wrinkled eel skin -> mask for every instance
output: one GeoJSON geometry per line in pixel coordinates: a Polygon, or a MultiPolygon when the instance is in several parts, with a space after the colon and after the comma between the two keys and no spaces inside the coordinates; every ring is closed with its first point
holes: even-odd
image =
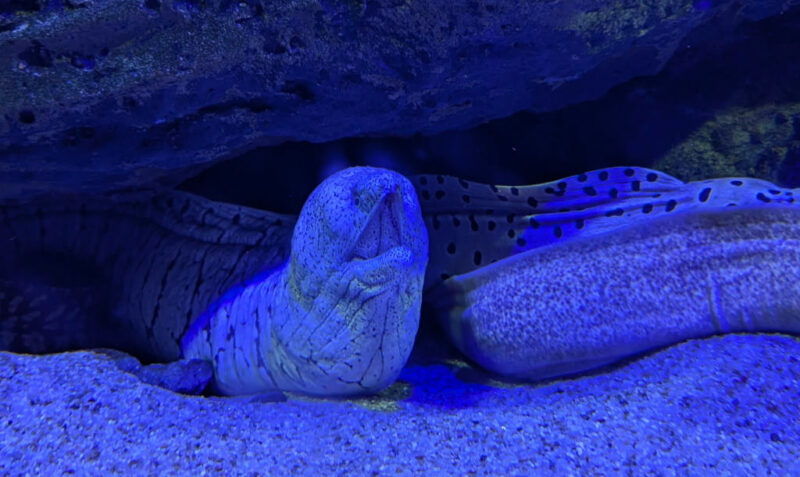
{"type": "Polygon", "coordinates": [[[522,379],[535,380],[587,371],[644,352],[688,339],[732,332],[777,332],[800,333],[800,284],[796,276],[800,266],[800,202],[794,200],[798,190],[782,189],[762,180],[730,178],[685,183],[657,171],[633,168],[615,168],[578,175],[550,183],[521,187],[497,187],[429,175],[416,180],[430,233],[432,261],[428,271],[427,298],[438,310],[438,318],[452,341],[471,359],[495,373],[522,379]],[[476,253],[491,260],[478,267],[476,253]]]}
{"type": "MultiPolygon", "coordinates": [[[[207,359],[213,363],[216,389],[224,394],[245,394],[281,390],[317,395],[348,395],[376,392],[393,381],[408,358],[418,326],[422,284],[427,257],[427,237],[415,193],[408,180],[393,172],[374,168],[351,168],[331,176],[312,193],[297,218],[207,201],[189,194],[168,191],[119,194],[92,201],[30,204],[0,208],[0,258],[2,335],[4,348],[36,348],[36,342],[15,343],[28,322],[38,327],[43,319],[56,334],[71,327],[61,321],[73,311],[63,305],[47,310],[52,300],[76,290],[106,288],[109,306],[99,308],[109,328],[101,341],[81,344],[120,347],[162,362],[182,357],[207,359]]],[[[75,299],[73,305],[92,301],[75,299]]]]}
{"type": "Polygon", "coordinates": [[[175,191],[133,191],[100,196],[44,198],[32,203],[6,203],[0,210],[0,343],[3,349],[36,353],[97,346],[123,349],[150,361],[171,361],[181,357],[180,340],[194,319],[203,313],[214,300],[250,277],[279,266],[287,259],[296,217],[276,214],[208,201],[192,195],[175,191]],[[105,334],[86,336],[103,323],[109,323],[105,334]],[[93,323],[83,323],[87,317],[94,319],[93,323]]]}
{"type": "Polygon", "coordinates": [[[198,320],[183,339],[184,357],[213,360],[217,387],[226,394],[240,394],[275,389],[325,395],[347,395],[378,391],[394,381],[411,352],[419,321],[423,281],[428,249],[427,236],[414,190],[410,183],[397,173],[371,168],[347,169],[324,181],[309,197],[301,212],[294,230],[290,259],[274,273],[247,283],[198,320]]]}

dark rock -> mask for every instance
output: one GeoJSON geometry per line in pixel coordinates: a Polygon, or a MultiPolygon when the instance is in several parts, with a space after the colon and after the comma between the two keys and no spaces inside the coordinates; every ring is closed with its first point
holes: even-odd
{"type": "Polygon", "coordinates": [[[143,382],[171,390],[176,393],[197,395],[203,392],[213,377],[213,369],[210,363],[203,360],[194,359],[190,360],[182,360],[161,364],[151,364],[143,367],[139,372],[135,373],[143,382]]]}
{"type": "Polygon", "coordinates": [[[152,182],[175,183],[197,167],[233,156],[255,146],[277,144],[287,140],[324,141],[351,136],[429,134],[473,125],[523,110],[548,111],[602,95],[613,86],[634,77],[656,73],[690,33],[702,31],[706,38],[719,38],[742,21],[762,19],[800,3],[796,0],[615,2],[588,0],[569,2],[490,1],[422,2],[343,2],[126,0],[94,1],[15,0],[0,8],[0,97],[0,197],[24,196],[48,190],[96,190],[152,182]]]}
{"type": "Polygon", "coordinates": [[[174,392],[183,394],[196,395],[204,391],[213,377],[213,370],[211,364],[203,360],[181,360],[173,362],[143,365],[134,357],[126,353],[112,349],[94,349],[95,352],[107,355],[113,360],[117,367],[123,371],[137,376],[142,382],[167,389],[174,392]]]}
{"type": "Polygon", "coordinates": [[[94,353],[108,356],[120,370],[134,375],[142,369],[142,365],[137,358],[124,352],[108,348],[97,348],[92,350],[94,353]]]}
{"type": "Polygon", "coordinates": [[[597,100],[587,101],[547,113],[522,112],[466,130],[456,130],[430,136],[353,138],[317,144],[293,142],[254,150],[204,170],[181,187],[216,200],[296,214],[310,191],[332,170],[350,165],[373,165],[392,168],[405,174],[444,173],[477,181],[499,184],[523,184],[543,182],[599,168],[628,165],[658,168],[686,180],[725,175],[751,175],[791,187],[800,186],[800,49],[800,7],[781,15],[738,25],[726,36],[709,40],[704,29],[693,32],[658,74],[634,79],[617,86],[597,100]]]}

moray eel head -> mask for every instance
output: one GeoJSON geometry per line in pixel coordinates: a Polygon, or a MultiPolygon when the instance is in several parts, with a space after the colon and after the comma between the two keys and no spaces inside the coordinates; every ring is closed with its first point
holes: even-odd
{"type": "Polygon", "coordinates": [[[311,195],[304,206],[294,231],[287,287],[298,315],[306,316],[305,332],[283,337],[292,355],[313,365],[309,376],[297,376],[300,380],[311,381],[326,394],[353,394],[375,392],[394,381],[409,356],[418,327],[423,280],[428,257],[428,240],[415,190],[406,178],[394,172],[377,168],[361,167],[344,170],[328,178],[311,195]]]}

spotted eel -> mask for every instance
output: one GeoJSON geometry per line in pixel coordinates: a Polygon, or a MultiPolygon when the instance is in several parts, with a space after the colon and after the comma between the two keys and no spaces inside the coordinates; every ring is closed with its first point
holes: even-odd
{"type": "MultiPolygon", "coordinates": [[[[5,348],[68,347],[71,324],[62,321],[93,311],[107,327],[103,336],[83,337],[82,346],[111,346],[130,350],[154,360],[169,361],[180,357],[206,359],[213,363],[215,388],[223,394],[246,394],[282,390],[317,395],[349,395],[375,392],[393,382],[410,354],[418,325],[422,284],[427,257],[427,238],[415,192],[408,180],[396,173],[376,168],[351,168],[330,176],[309,196],[298,218],[207,201],[189,194],[169,191],[112,194],[99,200],[43,202],[0,208],[0,342],[5,348]],[[54,343],[14,342],[21,336],[58,336],[62,331],[66,341],[54,343]],[[57,302],[76,290],[90,290],[67,304],[57,302]],[[96,305],[86,295],[108,296],[106,304],[96,305]],[[44,326],[52,329],[25,330],[25,326],[44,326]]],[[[96,330],[94,322],[82,330],[96,330]]]]}
{"type": "MultiPolygon", "coordinates": [[[[786,271],[798,270],[795,193],[755,179],[719,179],[686,184],[658,171],[639,168],[611,168],[534,186],[489,186],[446,176],[420,176],[413,179],[425,218],[423,227],[413,193],[403,179],[388,173],[387,183],[350,173],[328,180],[310,197],[295,227],[295,218],[205,200],[177,192],[106,198],[105,202],[2,208],[1,232],[13,253],[2,253],[5,285],[41,305],[71,297],[54,317],[93,303],[85,295],[63,292],[90,289],[98,283],[73,276],[78,268],[65,261],[65,255],[91,261],[98,269],[81,272],[91,278],[99,271],[111,296],[111,337],[150,351],[156,359],[174,359],[182,354],[214,361],[218,388],[232,395],[281,388],[320,394],[344,394],[374,391],[392,380],[407,356],[416,325],[429,234],[431,254],[424,287],[450,338],[471,358],[487,368],[506,375],[535,379],[587,370],[648,349],[714,333],[765,330],[797,332],[798,289],[786,271]],[[321,354],[348,342],[334,338],[347,303],[368,304],[349,314],[375,349],[367,363],[358,347],[321,359],[321,354]],[[371,277],[387,278],[397,296],[365,281],[302,279],[358,268],[385,255],[402,274],[377,264],[371,277]],[[387,326],[389,315],[404,317],[377,334],[366,317],[379,316],[387,326]],[[65,265],[71,276],[58,278],[70,287],[54,286],[48,269],[65,265]],[[33,297],[39,275],[47,275],[47,293],[33,297]],[[379,354],[385,374],[373,377],[379,354]],[[375,336],[405,336],[376,344],[375,336]],[[341,284],[360,282],[354,292],[341,284]],[[290,313],[278,316],[276,302],[290,313]],[[323,314],[336,320],[313,321],[323,314]],[[340,297],[354,295],[352,303],[340,297]]],[[[0,295],[0,308],[12,328],[24,325],[21,297],[0,295]]]]}
{"type": "Polygon", "coordinates": [[[615,168],[585,173],[549,183],[522,187],[505,187],[480,184],[445,176],[420,176],[414,180],[425,214],[431,245],[431,259],[426,278],[426,300],[432,303],[449,338],[468,356],[487,369],[511,377],[536,380],[586,371],[647,351],[692,338],[700,338],[719,333],[765,331],[800,333],[800,287],[796,278],[800,265],[800,203],[796,202],[797,190],[783,189],[759,179],[731,178],[685,183],[663,173],[643,168],[615,168]]]}

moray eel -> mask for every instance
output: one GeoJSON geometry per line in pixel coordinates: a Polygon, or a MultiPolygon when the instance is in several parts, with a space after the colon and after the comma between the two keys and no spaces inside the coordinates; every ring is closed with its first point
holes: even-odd
{"type": "Polygon", "coordinates": [[[181,357],[180,340],[196,317],[202,314],[215,299],[250,277],[279,266],[287,259],[296,217],[208,201],[179,191],[123,191],[100,196],[44,198],[21,203],[5,202],[0,211],[0,348],[12,351],[40,353],[91,347],[106,347],[122,349],[149,361],[173,361],[181,357]]]}
{"type": "Polygon", "coordinates": [[[395,172],[372,168],[352,168],[333,175],[312,192],[298,218],[213,202],[184,193],[170,191],[119,193],[88,201],[57,200],[0,207],[0,345],[7,350],[54,351],[60,348],[105,346],[128,350],[154,361],[170,361],[183,357],[211,360],[219,393],[246,394],[282,390],[317,395],[349,395],[375,392],[393,382],[410,353],[417,330],[428,243],[416,195],[409,181],[395,172]],[[66,320],[83,316],[100,317],[85,325],[66,320]]]}
{"type": "Polygon", "coordinates": [[[523,187],[495,187],[442,176],[424,176],[415,179],[430,233],[431,261],[427,275],[427,295],[449,337],[463,353],[485,368],[510,377],[535,380],[583,372],[686,339],[706,337],[718,333],[766,331],[800,333],[800,287],[795,276],[800,267],[800,203],[795,203],[796,190],[782,189],[762,180],[730,178],[684,183],[661,172],[638,168],[615,168],[578,175],[550,183],[523,187]]]}
{"type": "Polygon", "coordinates": [[[0,345],[7,349],[107,346],[130,350],[158,361],[195,357],[213,362],[217,390],[230,395],[286,390],[318,395],[347,395],[374,392],[391,383],[407,359],[416,333],[423,288],[450,339],[472,360],[500,374],[527,379],[539,379],[589,370],[649,350],[690,338],[737,331],[799,331],[800,291],[792,274],[800,265],[797,230],[800,213],[793,192],[756,179],[717,179],[686,184],[661,172],[639,168],[612,168],[531,186],[490,186],[445,176],[417,176],[412,183],[390,171],[356,167],[331,176],[312,193],[298,218],[208,201],[175,191],[115,193],[96,201],[59,201],[0,207],[0,345]],[[97,322],[80,324],[84,316],[101,316],[97,322]]]}
{"type": "Polygon", "coordinates": [[[427,236],[414,190],[410,183],[399,174],[370,168],[344,170],[324,181],[308,198],[295,225],[290,259],[273,272],[249,282],[226,297],[193,325],[182,341],[183,357],[211,360],[214,364],[216,385],[225,394],[243,394],[275,389],[322,395],[346,395],[376,392],[392,383],[410,354],[418,326],[424,273],[427,260],[427,236]]]}

